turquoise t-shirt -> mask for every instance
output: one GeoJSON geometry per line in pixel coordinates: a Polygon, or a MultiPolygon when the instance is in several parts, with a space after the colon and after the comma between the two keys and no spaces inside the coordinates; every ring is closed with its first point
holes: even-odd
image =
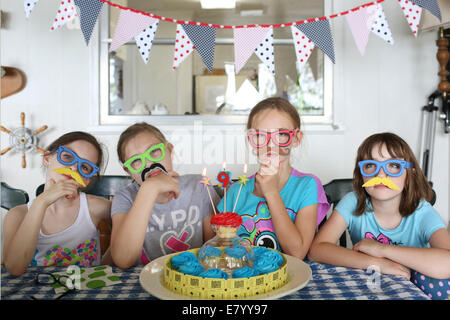
{"type": "Polygon", "coordinates": [[[365,238],[370,238],[386,244],[398,245],[412,247],[428,247],[429,240],[433,233],[439,229],[445,228],[445,224],[437,211],[426,201],[422,199],[419,204],[417,209],[409,216],[403,218],[399,226],[391,230],[382,228],[378,223],[369,203],[366,212],[359,216],[353,214],[357,206],[357,197],[355,193],[351,192],[346,195],[338,204],[335,209],[343,216],[347,224],[347,228],[350,234],[351,239],[354,245],[365,238]]]}
{"type": "MultiPolygon", "coordinates": [[[[270,212],[265,198],[258,197],[253,194],[255,183],[254,175],[242,188],[234,212],[239,213],[244,221],[238,231],[238,235],[256,246],[264,246],[282,251],[275,233],[270,212]]],[[[285,185],[280,192],[280,195],[291,219],[294,223],[298,211],[303,208],[313,204],[319,204],[317,224],[320,223],[328,211],[329,207],[323,187],[319,179],[313,175],[301,173],[293,169],[289,178],[285,185]]],[[[235,182],[226,193],[226,211],[233,211],[235,203],[241,184],[235,182]]],[[[219,212],[224,212],[225,198],[222,199],[218,206],[219,212]]]]}

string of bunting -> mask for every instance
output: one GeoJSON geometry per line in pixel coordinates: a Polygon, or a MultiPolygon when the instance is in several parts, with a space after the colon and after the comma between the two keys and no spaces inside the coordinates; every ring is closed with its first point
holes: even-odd
{"type": "MultiPolygon", "coordinates": [[[[144,62],[148,63],[152,44],[160,21],[177,23],[173,63],[174,70],[196,49],[210,73],[213,67],[216,33],[216,29],[233,29],[234,35],[234,47],[236,74],[240,71],[252,54],[256,55],[272,73],[275,73],[273,43],[273,28],[281,28],[290,27],[298,65],[301,70],[316,46],[335,63],[334,43],[329,20],[339,17],[344,16],[351,31],[359,52],[364,56],[370,33],[377,35],[389,44],[394,45],[394,40],[381,4],[387,0],[373,1],[342,12],[326,16],[279,24],[220,25],[193,21],[185,21],[159,16],[155,14],[141,11],[119,5],[107,0],[60,0],[60,4],[51,27],[52,32],[78,16],[85,41],[87,45],[104,4],[121,9],[110,47],[110,53],[134,38],[138,49],[144,62]]],[[[441,21],[441,13],[437,0],[392,0],[398,2],[413,33],[416,37],[421,17],[422,9],[427,10],[441,21]]],[[[27,19],[39,0],[24,0],[25,12],[27,19]]]]}

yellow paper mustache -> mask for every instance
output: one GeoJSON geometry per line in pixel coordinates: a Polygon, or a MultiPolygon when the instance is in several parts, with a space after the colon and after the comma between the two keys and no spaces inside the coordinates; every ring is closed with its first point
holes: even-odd
{"type": "Polygon", "coordinates": [[[53,169],[53,171],[57,172],[57,173],[71,176],[73,179],[84,187],[86,187],[86,185],[81,177],[78,173],[79,172],[72,171],[71,169],[67,168],[60,168],[56,169],[53,169]]]}
{"type": "Polygon", "coordinates": [[[379,177],[374,177],[361,186],[364,187],[371,187],[377,185],[382,184],[386,186],[391,189],[396,190],[400,190],[396,184],[388,178],[386,177],[381,178],[379,177]]]}

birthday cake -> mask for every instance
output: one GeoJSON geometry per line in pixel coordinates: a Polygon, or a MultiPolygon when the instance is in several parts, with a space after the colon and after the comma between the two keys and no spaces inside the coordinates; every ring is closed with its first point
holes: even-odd
{"type": "Polygon", "coordinates": [[[168,258],[165,262],[163,280],[166,288],[180,294],[193,297],[207,299],[237,299],[255,296],[272,291],[285,285],[288,281],[286,260],[282,254],[277,251],[263,247],[254,247],[244,240],[237,236],[237,231],[243,219],[236,213],[227,212],[214,215],[211,220],[211,224],[217,236],[206,242],[201,248],[181,252],[168,258]]]}

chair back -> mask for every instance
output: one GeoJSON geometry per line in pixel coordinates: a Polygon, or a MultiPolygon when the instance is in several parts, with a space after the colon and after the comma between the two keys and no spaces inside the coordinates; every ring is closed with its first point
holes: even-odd
{"type": "Polygon", "coordinates": [[[101,176],[99,180],[85,191],[86,193],[102,197],[109,199],[113,196],[115,192],[126,186],[132,182],[132,180],[129,176],[111,175],[104,175],[106,176],[101,176]]]}
{"type": "MultiPolygon", "coordinates": [[[[323,186],[329,203],[333,210],[337,204],[345,195],[353,190],[353,183],[352,185],[353,179],[334,179],[328,183],[323,186]]],[[[347,231],[345,231],[342,235],[339,242],[341,246],[346,247],[347,245],[347,241],[346,237],[347,231]]],[[[324,219],[319,226],[319,228],[325,223],[326,219],[324,219]]]]}
{"type": "Polygon", "coordinates": [[[13,188],[4,182],[1,182],[1,207],[7,210],[9,210],[14,207],[20,205],[26,204],[29,200],[29,197],[27,193],[23,190],[13,188]]]}

